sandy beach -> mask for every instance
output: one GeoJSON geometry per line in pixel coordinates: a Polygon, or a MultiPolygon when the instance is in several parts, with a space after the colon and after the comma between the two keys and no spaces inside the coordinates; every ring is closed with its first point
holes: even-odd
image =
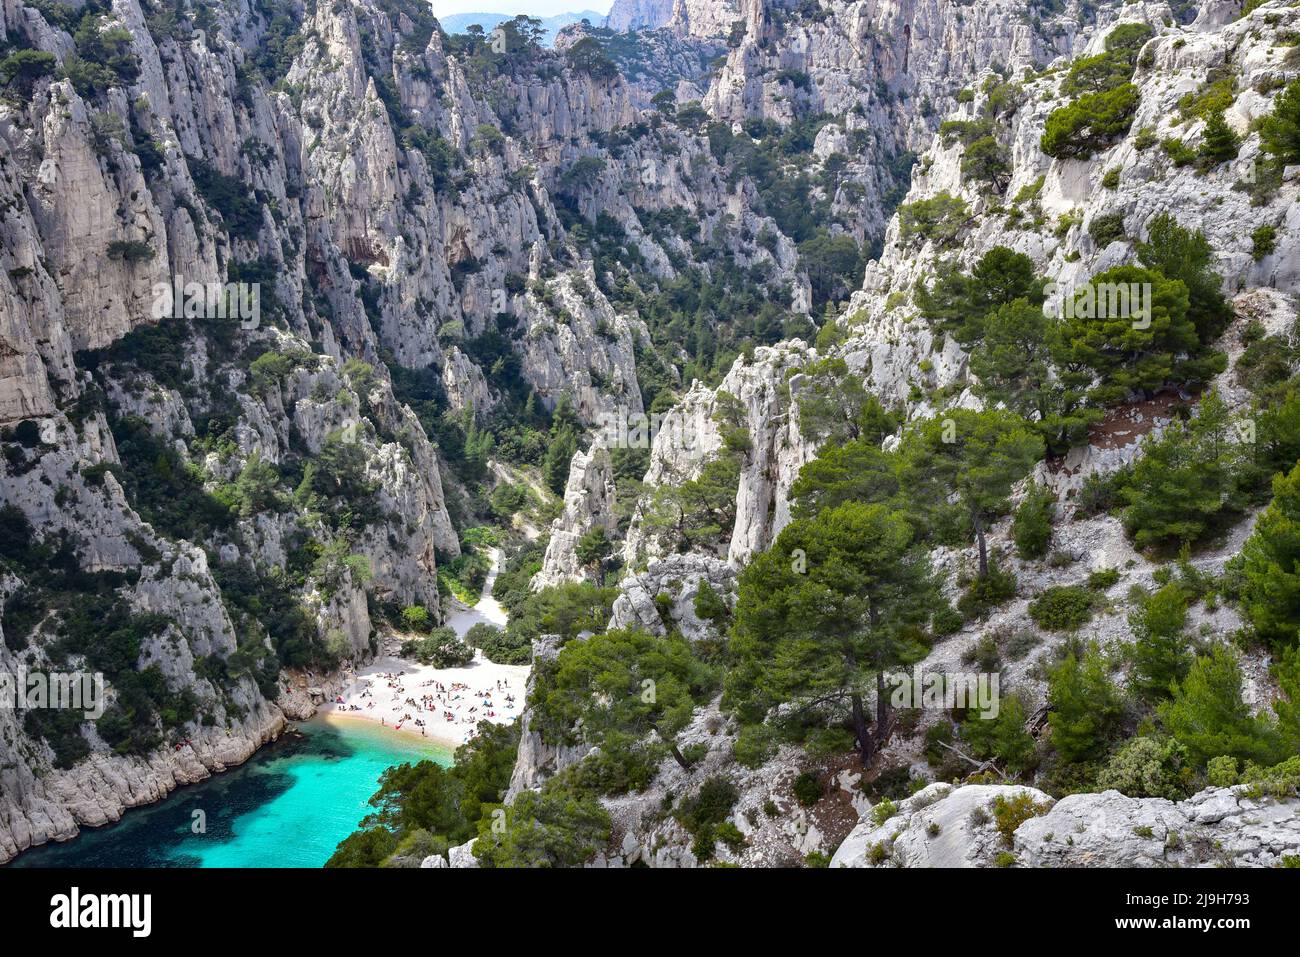
{"type": "MultiPolygon", "coordinates": [[[[497,665],[476,652],[474,661],[463,667],[437,668],[396,656],[382,656],[357,674],[340,694],[341,701],[331,702],[320,709],[323,715],[368,719],[397,730],[418,735],[453,748],[467,741],[481,720],[504,724],[516,720],[522,711],[530,666],[497,665]]],[[[462,638],[474,624],[484,622],[503,629],[508,621],[504,610],[491,595],[499,561],[499,552],[492,550],[493,564],[478,602],[471,608],[457,601],[445,622],[462,638]]]]}

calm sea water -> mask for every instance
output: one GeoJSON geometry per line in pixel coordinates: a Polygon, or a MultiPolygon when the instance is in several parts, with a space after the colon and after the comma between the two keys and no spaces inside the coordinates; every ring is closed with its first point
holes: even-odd
{"type": "Polygon", "coordinates": [[[367,800],[376,792],[379,775],[390,766],[427,759],[450,766],[451,752],[408,735],[396,733],[363,720],[331,722],[316,719],[299,724],[299,734],[286,734],[239,767],[177,791],[161,803],[127,811],[121,821],[100,829],[85,829],[70,842],[42,846],[19,855],[12,867],[320,867],[370,810],[367,800]],[[206,833],[192,833],[197,810],[206,814],[206,833]]]}

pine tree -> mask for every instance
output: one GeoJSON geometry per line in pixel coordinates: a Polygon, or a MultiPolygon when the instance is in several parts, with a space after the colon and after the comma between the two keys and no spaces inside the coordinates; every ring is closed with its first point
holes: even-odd
{"type": "Polygon", "coordinates": [[[817,457],[802,468],[790,491],[792,512],[796,518],[811,518],[824,509],[855,501],[867,504],[884,502],[895,498],[900,493],[899,458],[881,450],[877,440],[854,440],[841,445],[824,446],[817,457]]]}
{"type": "Polygon", "coordinates": [[[862,762],[868,765],[889,729],[889,696],[885,688],[884,670],[923,658],[926,649],[915,639],[938,603],[937,587],[924,554],[915,542],[912,527],[889,506],[848,503],[820,513],[815,519],[794,521],[783,530],[772,548],[755,558],[741,575],[730,651],[736,663],[729,676],[724,704],[750,725],[777,718],[800,723],[819,706],[846,706],[862,762]],[[874,683],[877,703],[874,725],[865,707],[874,683]]]}
{"type": "Polygon", "coordinates": [[[1014,516],[1012,532],[1018,555],[1023,559],[1030,560],[1046,556],[1051,540],[1055,497],[1048,488],[1032,482],[1014,516]]]}
{"type": "Polygon", "coordinates": [[[636,629],[612,631],[564,645],[543,691],[538,694],[536,722],[549,739],[616,750],[642,747],[642,741],[652,734],[665,746],[683,770],[690,767],[676,744],[676,736],[690,721],[695,705],[704,703],[716,685],[715,673],[695,656],[688,642],[679,636],[658,637],[636,629]]]}
{"type": "Polygon", "coordinates": [[[1004,410],[974,411],[959,408],[924,422],[905,438],[901,454],[905,463],[903,486],[910,498],[929,501],[941,509],[954,490],[978,545],[980,577],[988,575],[986,532],[991,521],[1005,509],[1012,486],[1027,475],[1044,453],[1044,442],[1018,414],[1004,410]]]}
{"type": "Polygon", "coordinates": [[[1294,646],[1300,638],[1300,463],[1287,475],[1276,475],[1273,481],[1273,501],[1258,520],[1254,531],[1243,547],[1242,569],[1245,581],[1242,591],[1242,608],[1260,638],[1277,646],[1294,646]]]}
{"type": "Polygon", "coordinates": [[[1003,192],[1010,178],[1010,169],[1007,152],[993,136],[985,136],[974,141],[966,147],[961,163],[961,171],[964,178],[988,183],[998,192],[1003,192]]]}
{"type": "Polygon", "coordinates": [[[1101,380],[1090,395],[1100,404],[1113,404],[1127,400],[1133,394],[1149,396],[1169,383],[1180,384],[1203,381],[1208,371],[1196,359],[1200,352],[1196,325],[1188,315],[1189,301],[1186,285],[1151,269],[1128,265],[1116,267],[1094,276],[1072,304],[1053,343],[1053,358],[1058,366],[1081,366],[1101,380]],[[1105,290],[1117,290],[1127,294],[1111,296],[1105,290]],[[1139,291],[1135,302],[1133,290],[1139,291]]]}
{"type": "Polygon", "coordinates": [[[1285,753],[1293,755],[1300,754],[1300,646],[1284,652],[1274,664],[1273,672],[1278,681],[1281,694],[1272,704],[1278,720],[1278,729],[1281,736],[1285,753]]]}
{"type": "Polygon", "coordinates": [[[1235,315],[1222,294],[1223,279],[1213,268],[1215,256],[1207,238],[1201,230],[1192,231],[1181,227],[1172,215],[1163,212],[1151,221],[1147,231],[1147,241],[1138,244],[1137,253],[1142,266],[1159,271],[1166,279],[1181,281],[1188,291],[1187,317],[1196,329],[1201,345],[1208,345],[1218,338],[1235,315]]]}
{"type": "Polygon", "coordinates": [[[1100,653],[1093,649],[1087,652],[1081,661],[1072,653],[1050,672],[1048,690],[1049,722],[1052,745],[1064,761],[1074,763],[1098,757],[1121,727],[1123,705],[1117,690],[1108,677],[1100,653]]]}
{"type": "Polygon", "coordinates": [[[1132,686],[1138,695],[1146,699],[1168,698],[1173,685],[1185,677],[1191,662],[1183,632],[1187,614],[1187,602],[1180,588],[1171,582],[1146,599],[1127,619],[1136,639],[1132,650],[1133,660],[1132,686]]]}
{"type": "Polygon", "coordinates": [[[577,442],[573,429],[566,424],[553,433],[550,444],[545,455],[542,468],[545,484],[557,495],[563,495],[567,483],[571,461],[577,450],[577,442]]]}
{"type": "Polygon", "coordinates": [[[734,526],[736,515],[736,500],[742,456],[725,448],[703,466],[698,476],[692,479],[674,478],[656,487],[645,519],[647,527],[668,533],[675,537],[677,543],[688,548],[712,548],[726,543],[734,526]]]}
{"type": "Polygon", "coordinates": [[[1189,758],[1202,767],[1212,758],[1226,755],[1270,766],[1283,758],[1276,727],[1264,718],[1253,715],[1242,695],[1242,675],[1232,652],[1220,645],[1215,647],[1210,655],[1197,658],[1183,681],[1174,686],[1172,698],[1158,708],[1159,718],[1169,732],[1188,749],[1189,758]]]}
{"type": "Polygon", "coordinates": [[[1222,110],[1211,114],[1208,119],[1202,142],[1199,148],[1199,155],[1204,165],[1212,167],[1236,158],[1240,148],[1240,139],[1227,123],[1222,110]]]}
{"type": "Polygon", "coordinates": [[[609,540],[604,526],[596,525],[581,536],[575,548],[575,555],[581,566],[592,570],[596,575],[598,585],[603,586],[605,582],[605,566],[612,554],[612,544],[609,540]]]}
{"type": "Polygon", "coordinates": [[[970,275],[963,274],[951,263],[942,264],[932,287],[919,286],[915,294],[916,304],[925,317],[934,321],[960,343],[968,348],[979,342],[984,333],[984,320],[1000,307],[1022,299],[1032,305],[1041,304],[1043,282],[1037,277],[1033,261],[1027,256],[1004,246],[997,246],[985,253],[972,269],[970,275]]]}
{"type": "Polygon", "coordinates": [[[1263,118],[1259,125],[1262,149],[1273,156],[1275,161],[1284,166],[1300,163],[1300,79],[1294,79],[1275,100],[1273,113],[1263,118]]]}
{"type": "Polygon", "coordinates": [[[1123,523],[1138,549],[1161,548],[1198,542],[1241,511],[1242,505],[1235,482],[1242,465],[1242,445],[1230,441],[1233,421],[1230,411],[1215,392],[1203,397],[1196,417],[1186,424],[1172,424],[1159,439],[1144,444],[1144,453],[1138,460],[1120,492],[1128,504],[1123,514],[1123,523]]]}
{"type": "Polygon", "coordinates": [[[1035,762],[1036,743],[1034,738],[1026,729],[1027,711],[1020,697],[1013,695],[1002,698],[997,716],[987,720],[972,712],[961,726],[961,738],[970,745],[975,755],[981,758],[995,758],[1001,760],[1009,771],[1018,774],[1031,770],[1035,762]]]}
{"type": "Polygon", "coordinates": [[[1033,421],[1052,452],[1063,453],[1086,438],[1089,426],[1102,417],[1101,410],[1085,408],[1086,390],[1092,376],[1067,367],[1053,367],[1052,348],[1062,331],[1062,323],[1045,315],[1042,307],[1022,298],[1000,307],[984,320],[982,336],[971,351],[970,370],[979,379],[974,390],[991,405],[999,403],[1033,421]]]}

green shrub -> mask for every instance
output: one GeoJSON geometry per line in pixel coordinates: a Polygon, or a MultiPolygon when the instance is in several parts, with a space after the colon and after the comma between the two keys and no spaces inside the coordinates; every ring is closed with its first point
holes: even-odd
{"type": "Polygon", "coordinates": [[[427,634],[432,628],[432,618],[425,607],[418,605],[411,605],[401,610],[401,623],[409,630],[427,634]]]}
{"type": "Polygon", "coordinates": [[[1270,224],[1265,224],[1255,229],[1251,234],[1252,244],[1252,257],[1257,263],[1275,251],[1277,231],[1276,227],[1270,224]]]}
{"type": "Polygon", "coordinates": [[[30,97],[35,82],[44,77],[53,75],[59,62],[53,53],[31,49],[20,49],[0,61],[0,80],[6,86],[13,84],[23,98],[30,97]]]}
{"type": "Polygon", "coordinates": [[[996,717],[985,717],[972,709],[959,727],[960,736],[978,758],[995,759],[1013,774],[1023,774],[1032,770],[1037,762],[1037,746],[1034,737],[1026,729],[1028,712],[1021,698],[1015,694],[1002,697],[996,717]]]}
{"type": "Polygon", "coordinates": [[[1228,71],[1232,70],[1227,64],[1211,68],[1207,76],[1207,81],[1198,90],[1183,95],[1178,102],[1178,107],[1183,119],[1189,121],[1199,118],[1208,119],[1217,114],[1221,115],[1233,105],[1235,78],[1228,71]]]}
{"type": "Polygon", "coordinates": [[[155,250],[149,243],[137,240],[119,240],[108,243],[107,253],[110,258],[119,259],[131,264],[148,261],[154,258],[155,250]]]}
{"type": "Polygon", "coordinates": [[[880,827],[887,821],[898,813],[898,808],[896,804],[888,798],[884,798],[871,809],[871,818],[873,823],[876,827],[880,827]]]}
{"type": "Polygon", "coordinates": [[[1089,650],[1081,662],[1072,652],[1048,673],[1048,722],[1051,729],[1051,743],[1064,762],[1074,764],[1096,758],[1105,751],[1110,741],[1122,728],[1124,706],[1118,691],[1107,676],[1104,661],[1096,650],[1089,650]]]}
{"type": "Polygon", "coordinates": [[[824,794],[819,777],[816,773],[809,771],[800,773],[795,779],[792,786],[792,791],[800,804],[806,807],[810,807],[820,801],[824,794]]]}
{"type": "Polygon", "coordinates": [[[415,658],[422,663],[439,668],[459,667],[468,664],[474,657],[473,649],[464,644],[450,627],[442,626],[424,638],[408,642],[407,646],[415,658]]]}
{"type": "Polygon", "coordinates": [[[1087,518],[1113,511],[1122,504],[1120,492],[1127,477],[1127,470],[1122,470],[1107,474],[1094,472],[1085,477],[1076,499],[1076,515],[1080,518],[1087,518]]]}
{"type": "Polygon", "coordinates": [[[1168,697],[1174,684],[1185,677],[1190,663],[1184,631],[1187,614],[1187,599],[1181,586],[1169,582],[1153,594],[1144,598],[1129,616],[1128,622],[1136,640],[1130,649],[1133,665],[1130,682],[1137,694],[1145,700],[1157,701],[1168,697]]]}
{"type": "Polygon", "coordinates": [[[480,817],[473,851],[481,867],[514,868],[561,868],[578,867],[590,860],[609,840],[612,828],[609,813],[595,798],[565,790],[561,784],[544,787],[541,791],[524,791],[505,809],[500,823],[480,817]]]}
{"type": "Polygon", "coordinates": [[[694,612],[700,619],[712,622],[719,627],[723,627],[730,616],[730,610],[722,598],[707,580],[701,580],[693,602],[694,612]]]}
{"type": "Polygon", "coordinates": [[[1218,111],[1210,114],[1202,140],[1197,152],[1202,167],[1207,169],[1236,158],[1240,148],[1240,139],[1227,123],[1222,112],[1218,111]]]}
{"type": "Polygon", "coordinates": [[[724,777],[714,776],[705,780],[696,793],[683,801],[677,810],[675,816],[689,832],[697,836],[706,831],[710,831],[726,819],[739,798],[739,794],[734,785],[724,777]]]}
{"type": "Polygon", "coordinates": [[[34,420],[28,419],[20,422],[14,427],[12,436],[14,441],[29,449],[34,448],[41,442],[39,424],[34,420]]]}
{"type": "Polygon", "coordinates": [[[1300,77],[1291,81],[1275,99],[1273,112],[1259,121],[1259,128],[1262,150],[1271,155],[1276,163],[1283,166],[1300,163],[1300,77]]]}
{"type": "Polygon", "coordinates": [[[717,826],[715,830],[716,837],[724,843],[733,852],[739,852],[747,843],[746,838],[736,825],[729,821],[724,821],[717,826]]]}
{"type": "Polygon", "coordinates": [[[1098,249],[1104,249],[1112,243],[1125,238],[1124,215],[1121,210],[1116,212],[1098,215],[1093,217],[1089,224],[1088,231],[1090,236],[1098,249]]]}
{"type": "Polygon", "coordinates": [[[1187,751],[1174,739],[1160,740],[1150,736],[1141,736],[1127,742],[1114,754],[1098,776],[1098,786],[1104,789],[1115,789],[1130,797],[1157,797],[1181,801],[1190,794],[1193,777],[1191,768],[1187,765],[1187,751]]]}
{"type": "Polygon", "coordinates": [[[1197,159],[1197,153],[1181,139],[1177,137],[1172,136],[1161,139],[1161,148],[1176,167],[1182,167],[1194,164],[1197,159]]]}
{"type": "Polygon", "coordinates": [[[1052,586],[1045,591],[1029,605],[1029,613],[1032,620],[1042,628],[1056,631],[1077,629],[1088,621],[1092,613],[1094,595],[1087,588],[1080,586],[1052,586]]]}
{"type": "Polygon", "coordinates": [[[1186,748],[1190,760],[1200,766],[1206,766],[1210,759],[1226,755],[1265,766],[1274,763],[1284,756],[1276,727],[1265,716],[1253,714],[1243,697],[1241,672],[1233,652],[1217,644],[1209,655],[1198,657],[1182,682],[1174,685],[1172,698],[1159,706],[1158,715],[1163,726],[1186,748]]]}
{"type": "Polygon", "coordinates": [[[693,766],[697,764],[707,756],[709,749],[708,745],[703,742],[697,742],[682,747],[681,751],[688,765],[693,766]]]}
{"type": "Polygon", "coordinates": [[[1016,510],[1012,526],[1012,535],[1019,557],[1026,560],[1042,558],[1048,552],[1052,534],[1052,521],[1055,508],[1055,497],[1050,489],[1034,484],[1030,485],[1023,500],[1016,510]]]}
{"type": "Polygon", "coordinates": [[[1293,798],[1300,795],[1300,756],[1292,756],[1271,767],[1248,764],[1242,775],[1242,782],[1249,785],[1245,792],[1247,796],[1254,798],[1267,796],[1283,798],[1293,798]]]}
{"type": "Polygon", "coordinates": [[[1090,590],[1099,592],[1108,590],[1120,581],[1120,574],[1118,569],[1110,568],[1104,568],[1090,572],[1087,582],[1087,586],[1090,590]]]}
{"type": "Polygon", "coordinates": [[[1287,475],[1276,475],[1273,481],[1273,500],[1257,521],[1253,533],[1242,548],[1242,609],[1259,637],[1277,647],[1294,646],[1300,633],[1300,463],[1287,475]]]}
{"type": "Polygon", "coordinates": [[[848,729],[841,727],[831,727],[827,728],[817,728],[810,731],[805,743],[805,751],[812,759],[818,759],[845,755],[854,748],[855,738],[848,729]]]}
{"type": "Polygon", "coordinates": [[[253,241],[262,227],[262,206],[248,185],[238,177],[225,174],[205,161],[195,157],[187,156],[187,163],[196,187],[207,205],[218,212],[232,236],[253,241]]]}
{"type": "Polygon", "coordinates": [[[1206,771],[1208,783],[1212,786],[1219,787],[1229,787],[1239,783],[1238,762],[1235,757],[1223,755],[1213,758],[1208,762],[1206,771]]]}
{"type": "Polygon", "coordinates": [[[994,799],[992,811],[995,826],[1007,847],[1011,847],[1014,842],[1014,833],[1021,824],[1030,819],[1044,813],[1049,809],[1049,805],[1036,803],[1030,792],[1020,792],[1009,798],[1000,794],[994,799]]]}
{"type": "Polygon", "coordinates": [[[1215,392],[1202,398],[1197,415],[1189,422],[1171,424],[1157,440],[1143,442],[1143,455],[1136,461],[1120,492],[1128,504],[1121,519],[1138,549],[1169,550],[1177,546],[1196,545],[1230,524],[1247,505],[1239,480],[1243,473],[1245,448],[1232,440],[1237,421],[1215,392]]]}
{"type": "Polygon", "coordinates": [[[497,664],[510,665],[527,665],[532,659],[532,646],[528,639],[516,633],[507,632],[481,621],[470,628],[465,637],[466,643],[471,647],[481,650],[485,658],[497,664]]]}
{"type": "Polygon", "coordinates": [[[961,613],[952,607],[951,603],[943,602],[933,615],[931,621],[931,629],[933,634],[938,637],[949,635],[959,631],[964,623],[965,619],[961,613]]]}
{"type": "Polygon", "coordinates": [[[980,640],[963,652],[961,659],[963,664],[968,666],[978,665],[980,671],[991,672],[999,670],[1001,665],[1000,654],[995,633],[989,632],[981,636],[980,640]]]}
{"type": "Polygon", "coordinates": [[[1128,131],[1137,107],[1139,96],[1137,88],[1130,83],[1111,90],[1083,95],[1073,102],[1052,112],[1047,119],[1039,147],[1048,155],[1060,159],[1088,159],[1095,153],[1111,145],[1128,131]]]}
{"type": "Polygon", "coordinates": [[[745,725],[740,730],[733,747],[733,755],[736,761],[743,766],[753,769],[761,766],[775,751],[770,730],[764,725],[745,725]]]}
{"type": "Polygon", "coordinates": [[[905,242],[915,237],[933,241],[941,247],[956,243],[971,218],[965,201],[944,191],[929,199],[916,201],[899,207],[900,236],[905,242]]]}
{"type": "Polygon", "coordinates": [[[995,561],[989,566],[987,573],[972,580],[966,591],[958,601],[958,609],[967,620],[984,617],[991,611],[1016,595],[1017,580],[1013,572],[1001,568],[995,561]]]}

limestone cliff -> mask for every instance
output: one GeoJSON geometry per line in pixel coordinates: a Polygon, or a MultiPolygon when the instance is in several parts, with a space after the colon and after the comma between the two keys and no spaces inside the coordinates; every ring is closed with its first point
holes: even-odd
{"type": "MultiPolygon", "coordinates": [[[[881,254],[815,349],[796,339],[740,357],[716,388],[696,383],[666,416],[654,443],[643,496],[624,544],[625,576],[611,624],[657,630],[694,627],[680,600],[687,578],[726,559],[740,568],[789,522],[789,486],[822,441],[800,427],[800,393],[824,359],[839,360],[869,392],[910,420],[981,403],[965,349],[923,314],[913,294],[948,262],[966,270],[997,245],[1027,255],[1039,274],[1067,287],[1134,258],[1154,219],[1163,213],[1204,234],[1235,318],[1217,344],[1228,367],[1208,384],[1237,413],[1253,402],[1247,375],[1235,364],[1262,335],[1294,343],[1297,294],[1297,167],[1264,185],[1257,120],[1270,111],[1276,91],[1295,76],[1295,9],[1275,2],[1238,19],[1227,5],[1208,4],[1194,23],[1178,23],[1164,4],[1134,4],[1100,11],[1096,22],[1058,34],[1055,46],[1005,15],[966,36],[954,23],[923,38],[916,19],[881,33],[895,41],[910,33],[907,57],[939,57],[932,37],[948,35],[947,62],[970,66],[963,85],[928,93],[958,127],[995,114],[994,135],[1007,154],[1007,179],[995,187],[973,180],[962,166],[966,148],[950,131],[934,136],[923,123],[885,123],[919,152],[902,208],[946,194],[964,204],[960,227],[947,236],[928,236],[889,217],[881,254]],[[1054,158],[1040,148],[1047,117],[1071,99],[1062,88],[1069,59],[1043,70],[1054,53],[1099,54],[1111,29],[1131,22],[1150,25],[1133,77],[1138,103],[1129,129],[1088,159],[1054,158]],[[716,413],[737,397],[749,440],[736,488],[734,525],[715,546],[683,554],[651,516],[656,488],[694,478],[725,445],[716,413]],[[1225,76],[1231,79],[1225,118],[1241,141],[1235,158],[1217,164],[1173,163],[1167,143],[1180,140],[1195,150],[1206,131],[1194,103],[1225,76]],[[1010,79],[1016,88],[1008,104],[989,105],[1010,79]],[[1251,234],[1270,237],[1264,249],[1251,234]]],[[[1016,786],[1042,803],[1042,813],[1017,829],[1012,845],[971,813],[1016,788],[935,783],[900,805],[899,817],[876,821],[860,799],[850,813],[863,819],[835,856],[835,866],[993,865],[1005,853],[1026,866],[1274,865],[1295,851],[1294,800],[1265,797],[1248,788],[1209,789],[1180,802],[1107,793],[1073,795],[1057,802],[1035,789],[1016,786]]],[[[1159,404],[1113,410],[1086,442],[1038,466],[1033,478],[1059,495],[1052,561],[1022,561],[1011,546],[1009,522],[998,523],[990,545],[1019,582],[1015,598],[935,644],[922,667],[954,672],[976,657],[981,639],[1025,630],[1030,602],[1044,591],[1106,569],[1119,572],[1085,634],[1114,649],[1133,642],[1131,589],[1157,587],[1162,563],[1135,549],[1116,516],[1077,509],[1078,491],[1091,473],[1109,474],[1134,461],[1171,420],[1159,404]]],[[[789,98],[773,91],[773,57],[783,48],[767,11],[756,5],[749,66],[735,48],[705,102],[715,115],[794,117],[789,98]]],[[[719,850],[720,859],[750,864],[770,860],[773,837],[752,804],[788,795],[788,755],[777,756],[756,775],[713,754],[728,743],[710,740],[706,773],[727,775],[741,795],[732,821],[750,842],[737,856],[719,850]]],[[[617,845],[604,863],[692,864],[687,837],[630,797],[609,800],[617,845]]],[[[1003,679],[1036,708],[1044,703],[1043,665],[1063,653],[1065,635],[1038,636],[1033,652],[999,664],[1003,679]]],[[[1188,574],[1221,575],[1254,526],[1248,514],[1190,560],[1188,574]]],[[[1243,624],[1235,607],[1208,604],[1192,608],[1187,628],[1206,639],[1235,633],[1243,624]]],[[[1238,654],[1248,704],[1262,710],[1270,698],[1267,657],[1256,650],[1238,654]]],[[[883,760],[924,779],[922,726],[894,737],[883,760]]],[[[973,557],[967,548],[937,548],[932,556],[952,595],[973,557]]],[[[845,834],[829,823],[809,840],[781,837],[779,853],[794,856],[835,844],[845,834]]],[[[667,791],[690,791],[697,779],[666,760],[659,771],[667,791]]],[[[836,802],[862,798],[852,781],[831,791],[836,802]]],[[[836,95],[825,74],[801,96],[836,95]]],[[[815,64],[825,48],[808,41],[803,64],[815,64]]],[[[786,32],[824,29],[794,17],[786,32]]],[[[920,72],[933,79],[943,72],[932,58],[920,72]]],[[[973,25],[993,10],[964,8],[973,25]]],[[[854,17],[882,10],[856,3],[854,17]]]]}

